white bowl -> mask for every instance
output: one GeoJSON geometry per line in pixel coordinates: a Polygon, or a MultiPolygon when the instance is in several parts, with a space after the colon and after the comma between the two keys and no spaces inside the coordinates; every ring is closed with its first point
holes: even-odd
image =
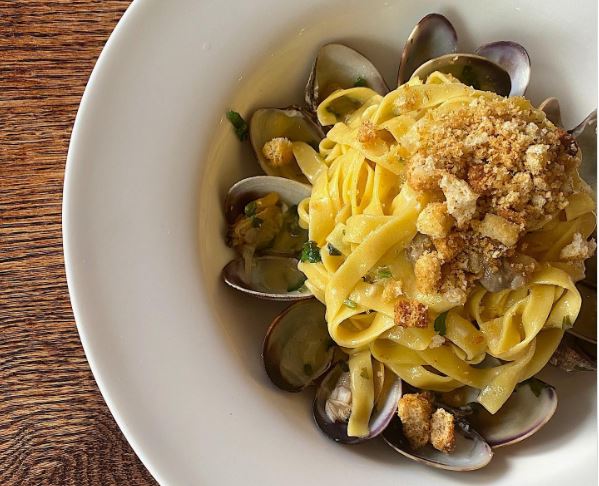
{"type": "Polygon", "coordinates": [[[556,416],[540,433],[520,445],[498,450],[490,466],[478,472],[459,474],[432,470],[404,459],[379,442],[347,448],[328,441],[315,427],[310,416],[310,394],[285,394],[271,386],[260,364],[261,342],[267,323],[281,307],[252,300],[224,287],[218,274],[231,255],[223,243],[224,224],[221,207],[226,189],[236,180],[259,171],[247,145],[238,142],[223,115],[230,106],[247,116],[255,107],[284,105],[301,101],[302,89],[318,45],[340,39],[367,54],[393,85],[401,48],[414,23],[431,10],[445,13],[457,25],[464,49],[501,38],[519,41],[528,48],[534,65],[529,95],[535,103],[552,94],[561,98],[566,125],[571,126],[596,107],[597,1],[392,1],[287,1],[261,0],[231,2],[136,0],[112,35],[92,75],[75,124],[67,164],[63,210],[65,255],[71,298],[82,342],[99,387],[123,432],[152,474],[164,485],[219,484],[303,485],[308,484],[380,485],[413,484],[489,484],[506,485],[595,484],[597,458],[594,374],[565,375],[554,370],[545,377],[559,388],[560,404],[556,416]]]}

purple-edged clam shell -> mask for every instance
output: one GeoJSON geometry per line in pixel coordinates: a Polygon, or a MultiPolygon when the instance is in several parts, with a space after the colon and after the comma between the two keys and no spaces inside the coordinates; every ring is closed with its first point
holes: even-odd
{"type": "Polygon", "coordinates": [[[535,377],[520,384],[497,413],[493,415],[479,406],[467,419],[492,448],[496,448],[505,446],[519,442],[531,436],[535,433],[549,421],[555,412],[558,402],[557,393],[553,387],[535,377]]]}
{"type": "Polygon", "coordinates": [[[479,90],[494,92],[502,96],[508,96],[511,91],[511,82],[510,75],[500,66],[484,57],[475,54],[459,53],[454,54],[447,54],[430,60],[419,67],[415,70],[412,76],[417,77],[423,80],[427,79],[429,75],[436,71],[452,75],[463,83],[479,90]]]}
{"type": "Polygon", "coordinates": [[[530,58],[525,48],[516,42],[510,41],[498,41],[481,46],[476,50],[476,54],[486,58],[503,68],[509,74],[511,82],[511,87],[510,96],[520,96],[524,95],[530,80],[531,67],[530,58]]]}
{"type": "Polygon", "coordinates": [[[222,275],[224,282],[229,286],[244,293],[264,300],[281,301],[293,301],[304,300],[312,298],[311,292],[304,287],[305,275],[297,268],[298,260],[294,258],[275,256],[260,256],[253,258],[250,273],[246,274],[243,258],[238,258],[231,261],[223,268],[222,275]],[[273,278],[276,272],[278,278],[273,278]]]}
{"type": "Polygon", "coordinates": [[[558,98],[552,97],[546,99],[540,104],[538,108],[545,113],[548,120],[558,127],[562,127],[563,125],[561,117],[561,110],[558,98]]]}
{"type": "Polygon", "coordinates": [[[397,404],[402,392],[401,380],[394,375],[388,373],[385,376],[387,380],[390,376],[394,380],[390,386],[384,386],[382,395],[375,407],[369,423],[369,434],[364,437],[351,437],[347,435],[347,422],[332,422],[325,411],[326,402],[343,371],[341,364],[337,364],[326,376],[318,388],[313,405],[313,415],[316,423],[323,433],[336,442],[347,444],[357,444],[373,438],[381,434],[396,414],[397,404]]]}
{"type": "Polygon", "coordinates": [[[229,224],[234,223],[238,215],[242,214],[245,205],[249,202],[272,192],[279,194],[281,200],[285,202],[288,206],[297,205],[304,199],[310,196],[311,192],[311,187],[306,184],[282,177],[264,175],[260,176],[255,176],[243,179],[235,183],[229,190],[226,197],[224,210],[226,219],[229,224]]]}
{"type": "Polygon", "coordinates": [[[412,449],[403,434],[401,420],[396,415],[382,434],[386,443],[402,455],[423,464],[437,468],[455,471],[469,471],[479,469],[487,465],[493,457],[493,451],[484,439],[468,424],[462,420],[456,418],[456,441],[455,450],[451,453],[446,454],[435,449],[429,444],[422,448],[417,450],[412,449]]]}
{"type": "Polygon", "coordinates": [[[273,166],[264,156],[263,148],[266,143],[275,138],[285,137],[292,142],[304,142],[316,147],[324,137],[324,133],[321,128],[304,109],[292,106],[284,109],[274,108],[262,108],[255,111],[252,116],[249,123],[249,135],[251,144],[260,166],[265,173],[271,176],[280,176],[303,183],[309,182],[295,161],[291,164],[278,167],[273,166]]]}
{"type": "Polygon", "coordinates": [[[319,50],[305,90],[305,102],[315,112],[319,104],[336,89],[345,89],[360,86],[368,87],[382,95],[386,94],[389,90],[382,76],[373,64],[364,56],[355,50],[345,45],[336,43],[323,45],[319,50]]]}
{"type": "Polygon", "coordinates": [[[403,49],[398,76],[398,85],[403,84],[409,80],[413,74],[421,65],[430,60],[446,54],[457,52],[457,34],[451,22],[444,16],[436,13],[432,13],[425,16],[418,22],[412,31],[403,49]]]}
{"type": "Polygon", "coordinates": [[[329,336],[325,318],[325,307],[315,299],[295,303],[288,307],[274,319],[267,331],[264,341],[262,355],[265,371],[271,380],[278,388],[291,392],[298,392],[322,376],[331,366],[335,349],[329,336]]]}

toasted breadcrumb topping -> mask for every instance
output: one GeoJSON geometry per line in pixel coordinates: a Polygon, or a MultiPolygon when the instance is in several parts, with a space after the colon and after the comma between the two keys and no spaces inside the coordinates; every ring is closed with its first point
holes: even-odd
{"type": "Polygon", "coordinates": [[[395,304],[394,311],[394,323],[402,327],[413,328],[411,327],[422,328],[427,327],[429,319],[428,312],[428,307],[414,300],[406,299],[398,299],[395,304]]]}
{"type": "Polygon", "coordinates": [[[292,142],[288,139],[284,137],[277,137],[265,143],[262,149],[263,155],[273,167],[279,167],[290,164],[294,158],[292,148],[292,142]]]}
{"type": "Polygon", "coordinates": [[[438,408],[432,415],[431,420],[430,442],[433,447],[438,450],[445,453],[452,453],[455,449],[456,438],[455,435],[455,421],[453,415],[442,408],[438,408]]]}
{"type": "Polygon", "coordinates": [[[425,446],[429,443],[436,449],[445,453],[454,452],[456,439],[455,428],[455,418],[451,413],[439,407],[433,414],[433,395],[429,392],[422,393],[406,394],[398,400],[398,412],[402,425],[402,431],[409,443],[411,448],[416,450],[425,446]]]}
{"type": "Polygon", "coordinates": [[[402,430],[412,449],[418,449],[423,447],[429,442],[431,425],[432,404],[428,395],[421,393],[416,394],[407,394],[402,396],[398,402],[398,415],[402,423],[402,430]]]}
{"type": "MultiPolygon", "coordinates": [[[[539,228],[568,204],[567,199],[573,192],[573,179],[580,162],[580,155],[574,137],[552,124],[543,113],[521,97],[504,98],[487,92],[472,101],[448,110],[438,109],[428,111],[417,123],[418,143],[408,165],[406,176],[408,184],[417,191],[427,191],[443,202],[428,203],[417,222],[418,233],[428,241],[418,241],[418,246],[434,252],[435,260],[430,254],[420,261],[423,251],[413,258],[420,290],[424,292],[440,292],[453,302],[462,303],[475,283],[503,271],[503,281],[511,286],[518,282],[525,283],[524,276],[530,273],[528,267],[519,277],[513,264],[519,258],[519,242],[526,233],[539,228]],[[511,281],[507,281],[507,270],[514,273],[511,281]],[[440,263],[440,279],[436,264],[440,263]],[[425,279],[425,269],[431,274],[425,279]]],[[[584,242],[576,239],[559,255],[562,260],[587,259],[594,251],[594,242],[584,242]]]]}

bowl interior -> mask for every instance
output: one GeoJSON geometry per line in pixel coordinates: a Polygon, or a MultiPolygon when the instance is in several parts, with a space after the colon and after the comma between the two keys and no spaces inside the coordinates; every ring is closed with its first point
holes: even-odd
{"type": "Polygon", "coordinates": [[[495,484],[546,484],[557,478],[578,479],[580,484],[591,484],[596,473],[595,374],[567,376],[551,369],[544,378],[556,386],[561,400],[555,418],[533,438],[517,446],[499,450],[491,464],[482,471],[466,474],[444,473],[409,462],[378,441],[348,448],[328,441],[312,423],[309,404],[313,391],[293,395],[278,391],[269,382],[261,366],[260,351],[266,326],[284,305],[254,300],[223,286],[219,271],[233,255],[223,242],[225,224],[222,209],[225,192],[237,179],[261,173],[248,143],[239,143],[223,114],[231,107],[247,118],[255,108],[302,103],[303,89],[318,45],[331,41],[345,42],[370,58],[393,87],[403,44],[416,20],[433,10],[447,15],[457,28],[463,51],[488,41],[508,39],[522,43],[531,55],[533,70],[528,96],[537,104],[548,95],[560,98],[566,126],[573,126],[596,106],[596,3],[592,0],[577,2],[575,8],[557,0],[542,3],[518,1],[371,2],[309,1],[294,4],[264,0],[227,5],[189,0],[172,3],[138,0],[126,15],[100,59],[82,103],[70,148],[65,185],[64,220],[65,252],[72,301],[84,347],[100,387],[121,428],[151,472],[164,484],[233,483],[304,484],[342,481],[348,485],[375,480],[382,485],[417,479],[423,484],[467,484],[493,480],[495,484]]]}

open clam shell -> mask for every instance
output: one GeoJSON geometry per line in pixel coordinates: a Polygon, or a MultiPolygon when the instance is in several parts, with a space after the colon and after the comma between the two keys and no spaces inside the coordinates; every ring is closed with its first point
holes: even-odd
{"type": "Polygon", "coordinates": [[[230,188],[225,199],[225,216],[228,223],[233,223],[239,214],[242,214],[245,206],[249,202],[272,192],[279,194],[281,200],[290,206],[299,204],[302,200],[310,196],[311,192],[310,186],[302,183],[280,177],[270,176],[254,176],[239,181],[230,188]]]}
{"type": "Polygon", "coordinates": [[[558,127],[562,127],[563,125],[561,117],[561,111],[558,98],[551,97],[546,99],[540,104],[538,108],[545,113],[547,117],[552,123],[558,127]]]}
{"type": "Polygon", "coordinates": [[[364,56],[355,50],[342,44],[332,43],[322,46],[319,50],[305,90],[305,100],[309,107],[315,112],[319,104],[328,96],[337,89],[345,89],[358,86],[370,88],[382,95],[386,94],[389,90],[382,76],[373,64],[364,56]]]}
{"type": "Polygon", "coordinates": [[[432,13],[422,18],[416,25],[412,31],[403,49],[398,76],[398,85],[404,84],[412,77],[414,72],[423,64],[432,59],[448,54],[453,53],[457,51],[457,34],[453,26],[447,18],[442,15],[436,13],[432,13]]]}
{"type": "Polygon", "coordinates": [[[569,132],[575,137],[582,154],[582,163],[580,167],[580,171],[581,177],[590,185],[596,196],[597,190],[597,110],[594,110],[576,127],[569,132]]]}
{"type": "Polygon", "coordinates": [[[283,177],[305,183],[307,181],[294,158],[276,166],[264,154],[264,145],[274,139],[284,138],[291,142],[304,142],[316,148],[324,136],[324,132],[312,118],[300,108],[290,107],[285,109],[269,108],[257,109],[251,117],[249,129],[251,143],[261,168],[267,175],[283,177]]]}
{"type": "Polygon", "coordinates": [[[437,468],[455,471],[469,471],[479,469],[487,465],[493,457],[493,451],[487,442],[468,424],[460,419],[456,418],[456,441],[455,450],[448,455],[435,449],[429,444],[419,450],[413,450],[403,434],[401,420],[396,415],[384,431],[382,435],[386,443],[402,455],[423,464],[437,468]]]}
{"type": "Polygon", "coordinates": [[[493,448],[505,446],[517,443],[531,436],[543,427],[555,413],[558,401],[557,394],[554,387],[536,378],[532,378],[518,385],[510,397],[496,414],[491,414],[482,407],[478,406],[472,408],[472,414],[468,415],[467,420],[487,442],[493,448]]]}
{"type": "Polygon", "coordinates": [[[251,266],[248,274],[243,258],[234,259],[224,267],[222,273],[223,279],[227,285],[246,294],[265,300],[280,301],[293,301],[309,299],[313,296],[303,285],[307,277],[297,268],[298,260],[293,258],[274,256],[260,256],[252,259],[251,266]]]}
{"type": "MultiPolygon", "coordinates": [[[[231,261],[223,268],[222,275],[226,284],[249,295],[268,300],[292,301],[310,298],[312,294],[303,286],[305,275],[297,268],[298,262],[294,257],[301,246],[307,239],[307,231],[299,230],[292,235],[285,232],[286,237],[280,245],[279,238],[275,236],[274,245],[257,251],[256,255],[247,260],[240,258],[231,261]]],[[[231,226],[243,212],[246,204],[272,192],[277,193],[282,201],[289,207],[296,205],[310,195],[310,186],[291,180],[272,176],[256,176],[239,181],[230,188],[225,201],[225,217],[231,226]]]]}
{"type": "Polygon", "coordinates": [[[509,75],[511,82],[511,87],[510,96],[520,96],[524,95],[530,80],[531,67],[530,58],[525,48],[516,42],[510,41],[499,41],[483,45],[478,48],[475,53],[493,62],[505,70],[509,75]]]}
{"type": "Polygon", "coordinates": [[[328,333],[325,317],[325,308],[318,300],[313,299],[293,304],[287,308],[273,320],[267,331],[263,345],[262,358],[267,375],[276,386],[286,391],[293,392],[298,392],[315,381],[329,369],[335,349],[328,333]]]}
{"type": "Polygon", "coordinates": [[[463,83],[479,90],[494,92],[502,96],[508,96],[512,88],[510,76],[504,69],[495,63],[481,56],[471,54],[458,53],[454,54],[447,54],[430,60],[419,67],[414,72],[412,77],[418,77],[424,81],[431,74],[436,71],[452,75],[463,83]]]}
{"type": "MultiPolygon", "coordinates": [[[[380,435],[395,415],[397,407],[397,402],[401,395],[401,380],[391,373],[386,373],[383,366],[382,371],[383,380],[377,385],[375,380],[375,406],[369,424],[369,434],[364,437],[350,437],[347,433],[347,421],[332,421],[327,412],[327,401],[343,376],[349,373],[340,362],[334,367],[330,370],[319,386],[313,405],[313,414],[316,423],[323,433],[336,442],[347,444],[357,444],[380,435]]],[[[381,377],[381,370],[374,375],[381,377]]],[[[347,387],[351,386],[348,381],[347,387]]]]}

